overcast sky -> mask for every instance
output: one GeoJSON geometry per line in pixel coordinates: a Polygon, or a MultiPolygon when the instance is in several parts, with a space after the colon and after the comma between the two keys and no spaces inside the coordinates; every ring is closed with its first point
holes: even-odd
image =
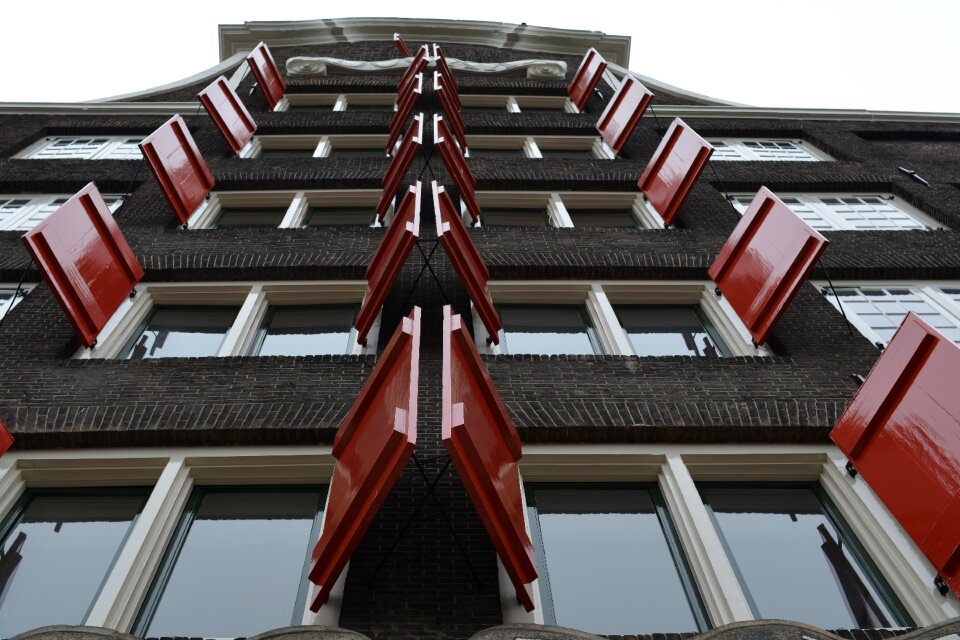
{"type": "Polygon", "coordinates": [[[208,3],[201,0],[156,2],[7,0],[2,11],[4,72],[7,80],[0,89],[0,101],[84,101],[141,90],[190,76],[219,62],[217,24],[264,20],[300,20],[354,16],[391,16],[486,20],[599,31],[632,37],[631,69],[664,82],[709,96],[757,106],[960,112],[960,0],[808,0],[801,2],[732,0],[652,2],[557,1],[539,2],[488,0],[461,3],[368,0],[350,3],[253,0],[208,3]]]}

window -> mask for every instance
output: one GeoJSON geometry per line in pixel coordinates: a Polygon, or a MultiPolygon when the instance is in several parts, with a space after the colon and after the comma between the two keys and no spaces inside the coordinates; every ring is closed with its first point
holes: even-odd
{"type": "Polygon", "coordinates": [[[568,305],[559,306],[510,304],[497,306],[502,325],[501,353],[553,355],[566,354],[575,355],[601,353],[600,346],[584,307],[568,305]]]}
{"type": "MultiPolygon", "coordinates": [[[[637,192],[558,192],[480,191],[475,194],[481,210],[480,226],[550,226],[560,228],[662,228],[662,222],[646,205],[637,192]]],[[[473,222],[462,205],[465,225],[473,222]]]]}
{"type": "Polygon", "coordinates": [[[756,617],[803,621],[825,629],[850,628],[882,628],[906,624],[904,618],[891,606],[887,588],[872,577],[876,572],[845,525],[829,514],[834,510],[817,486],[716,486],[707,484],[700,487],[701,494],[714,520],[756,617]]]}
{"type": "Polygon", "coordinates": [[[656,487],[630,484],[610,485],[533,484],[526,488],[528,515],[537,556],[541,600],[545,622],[601,634],[626,634],[660,632],[685,632],[706,630],[708,623],[661,496],[656,487]]]}
{"type": "Polygon", "coordinates": [[[800,140],[772,139],[755,139],[734,138],[730,139],[708,139],[709,143],[715,147],[711,159],[719,161],[788,161],[811,162],[831,160],[829,156],[800,140]]]}
{"type": "Polygon", "coordinates": [[[84,622],[132,526],[147,499],[149,489],[89,489],[85,490],[29,490],[0,524],[0,595],[0,637],[11,638],[25,631],[53,624],[79,625],[84,622]]]}
{"type": "MultiPolygon", "coordinates": [[[[71,195],[0,195],[0,230],[30,230],[53,213],[73,196],[71,195]]],[[[103,195],[111,213],[115,213],[123,203],[123,195],[103,195]]]]}
{"type": "Polygon", "coordinates": [[[245,637],[280,627],[300,624],[307,595],[306,573],[309,567],[311,545],[318,537],[325,493],[318,488],[288,487],[252,488],[248,489],[203,487],[195,490],[187,505],[134,630],[140,637],[245,637]]]}
{"type": "MultiPolygon", "coordinates": [[[[913,285],[893,286],[881,285],[851,286],[841,285],[836,287],[836,293],[848,318],[869,340],[880,345],[887,345],[908,312],[912,311],[955,343],[960,344],[960,287],[917,286],[913,285]]],[[[830,288],[822,287],[821,291],[833,305],[837,307],[837,300],[830,288]]]]}
{"type": "Polygon", "coordinates": [[[614,307],[635,354],[639,356],[658,356],[681,355],[717,357],[726,355],[726,349],[715,335],[713,328],[705,319],[698,306],[632,305],[619,305],[614,307]]]}
{"type": "Polygon", "coordinates": [[[523,208],[517,207],[487,207],[481,209],[481,225],[486,226],[496,226],[519,227],[529,226],[536,227],[550,226],[549,216],[546,209],[523,208]]]}
{"type": "MultiPolygon", "coordinates": [[[[943,226],[890,194],[802,194],[777,194],[786,205],[813,228],[821,231],[842,230],[903,230],[937,228],[943,226]]],[[[733,204],[741,214],[745,213],[754,195],[738,194],[731,196],[733,204]]]]}
{"type": "Polygon", "coordinates": [[[568,208],[568,213],[575,227],[594,228],[637,228],[638,224],[631,208],[568,208]]]}
{"type": "Polygon", "coordinates": [[[113,136],[93,137],[70,137],[61,136],[46,138],[36,143],[19,153],[14,157],[28,159],[101,159],[140,160],[142,156],[138,146],[142,139],[141,137],[113,136]]]}
{"type": "Polygon", "coordinates": [[[240,227],[278,227],[283,220],[287,210],[285,207],[233,207],[221,206],[219,215],[216,221],[217,228],[240,227]]]}
{"type": "Polygon", "coordinates": [[[20,287],[19,294],[17,291],[17,285],[13,284],[0,284],[0,319],[3,319],[7,313],[21,301],[32,289],[34,285],[25,285],[20,287]]]}
{"type": "Polygon", "coordinates": [[[356,311],[366,291],[366,281],[348,281],[174,284],[172,283],[137,284],[135,297],[125,301],[103,329],[94,348],[82,348],[73,356],[80,359],[95,358],[144,359],[175,357],[220,357],[250,355],[300,356],[375,353],[379,321],[372,327],[366,347],[357,344],[353,327],[356,311]]]}
{"type": "MultiPolygon", "coordinates": [[[[381,193],[377,190],[330,190],[326,191],[305,191],[215,192],[192,214],[188,222],[188,228],[195,229],[247,226],[256,226],[286,228],[301,228],[323,226],[380,226],[376,216],[376,209],[381,193]]],[[[387,219],[392,214],[388,210],[387,219]]]]}
{"type": "Polygon", "coordinates": [[[508,157],[590,159],[613,159],[615,154],[598,136],[557,136],[543,135],[529,136],[507,135],[481,135],[467,135],[468,147],[468,157],[508,157]]]}

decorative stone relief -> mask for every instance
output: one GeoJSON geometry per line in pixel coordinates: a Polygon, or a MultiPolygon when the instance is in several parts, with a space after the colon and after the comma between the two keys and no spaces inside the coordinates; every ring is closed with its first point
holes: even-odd
{"type": "MultiPolygon", "coordinates": [[[[291,77],[320,77],[338,73],[402,73],[412,63],[412,58],[403,58],[375,61],[362,61],[325,57],[294,56],[288,59],[286,63],[287,75],[291,77]]],[[[514,76],[525,75],[527,79],[542,80],[561,80],[565,77],[567,66],[566,62],[555,60],[533,59],[506,62],[486,63],[466,61],[454,58],[447,58],[448,64],[452,70],[470,74],[494,76],[514,76]]],[[[430,68],[435,65],[431,61],[430,68]]]]}

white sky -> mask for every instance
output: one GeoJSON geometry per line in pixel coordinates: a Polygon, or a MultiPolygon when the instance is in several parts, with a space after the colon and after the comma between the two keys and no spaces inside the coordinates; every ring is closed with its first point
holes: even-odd
{"type": "Polygon", "coordinates": [[[960,112],[960,0],[807,0],[800,2],[733,0],[656,2],[553,1],[489,0],[463,2],[366,0],[352,3],[261,0],[136,2],[107,0],[6,0],[0,18],[5,81],[0,89],[0,101],[83,101],[141,90],[189,76],[218,63],[217,24],[262,20],[300,20],[339,17],[403,15],[409,17],[487,20],[599,31],[633,37],[631,69],[666,83],[711,96],[757,106],[960,112]]]}

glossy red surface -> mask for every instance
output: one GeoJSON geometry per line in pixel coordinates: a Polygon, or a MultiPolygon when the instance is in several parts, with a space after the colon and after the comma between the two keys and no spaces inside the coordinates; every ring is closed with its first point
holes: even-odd
{"type": "Polygon", "coordinates": [[[200,92],[198,96],[201,102],[235,155],[250,141],[257,127],[250,114],[224,76],[221,76],[200,92]]]}
{"type": "Polygon", "coordinates": [[[489,277],[489,271],[462,221],[459,210],[443,187],[434,181],[432,185],[434,208],[438,238],[474,304],[474,312],[478,314],[493,342],[499,344],[499,335],[501,323],[487,288],[489,277]]]}
{"type": "Polygon", "coordinates": [[[427,66],[429,57],[429,50],[427,45],[422,45],[412,60],[410,65],[401,77],[397,85],[397,101],[399,103],[411,88],[417,75],[424,72],[427,66]]]}
{"type": "Polygon", "coordinates": [[[423,73],[416,75],[413,83],[410,88],[404,95],[398,97],[397,108],[392,117],[389,128],[389,134],[386,147],[388,153],[392,152],[397,141],[399,139],[407,120],[413,109],[422,95],[423,73]]]}
{"type": "Polygon", "coordinates": [[[597,124],[597,128],[602,138],[618,155],[634,130],[653,97],[653,93],[632,76],[625,76],[621,84],[604,111],[597,124]]]}
{"type": "Polygon", "coordinates": [[[5,422],[0,418],[0,458],[13,445],[14,440],[6,426],[5,422]]]}
{"type": "Polygon", "coordinates": [[[434,114],[434,148],[439,152],[463,202],[475,223],[479,221],[480,208],[475,196],[476,180],[466,161],[462,151],[448,129],[442,117],[434,114]]]}
{"type": "Polygon", "coordinates": [[[442,392],[442,433],[445,446],[516,590],[518,599],[528,612],[534,608],[532,583],[537,577],[533,546],[526,531],[518,463],[521,456],[521,443],[515,428],[477,351],[472,337],[463,324],[460,315],[454,315],[449,305],[444,308],[442,392]]]}
{"type": "Polygon", "coordinates": [[[268,47],[264,42],[260,42],[251,52],[247,59],[249,65],[255,76],[270,109],[274,109],[285,93],[287,85],[268,47]]]}
{"type": "Polygon", "coordinates": [[[410,187],[397,208],[393,219],[385,234],[366,271],[367,291],[355,322],[358,343],[363,343],[405,261],[419,237],[420,229],[421,185],[419,181],[410,187]]]}
{"type": "Polygon", "coordinates": [[[459,86],[453,73],[449,66],[440,46],[436,44],[433,45],[434,55],[434,59],[436,64],[437,70],[446,81],[447,88],[450,90],[449,97],[452,101],[452,104],[459,112],[462,108],[462,104],[459,96],[460,92],[459,86]]]}
{"type": "Polygon", "coordinates": [[[583,112],[607,65],[605,60],[596,49],[590,48],[585,55],[572,80],[568,87],[568,94],[571,100],[580,112],[583,112]]]}
{"type": "Polygon", "coordinates": [[[394,42],[397,48],[403,57],[412,57],[413,54],[399,33],[394,33],[394,42]]]}
{"type": "Polygon", "coordinates": [[[423,113],[419,113],[412,121],[400,145],[392,158],[381,184],[383,191],[377,207],[378,219],[382,222],[392,203],[397,191],[408,172],[414,159],[422,149],[423,135],[423,113]]]}
{"type": "Polygon", "coordinates": [[[712,155],[713,147],[680,119],[676,118],[671,124],[637,184],[639,188],[667,225],[672,224],[681,206],[712,155]]]}
{"type": "Polygon", "coordinates": [[[214,186],[214,179],[182,117],[178,114],[173,117],[142,141],[139,145],[142,153],[161,188],[170,206],[181,223],[186,223],[190,216],[204,200],[214,186]]]}
{"type": "Polygon", "coordinates": [[[465,123],[455,100],[455,93],[446,82],[444,77],[438,72],[434,72],[433,82],[435,93],[439,100],[444,111],[444,115],[445,121],[451,130],[459,145],[462,150],[467,150],[467,140],[465,134],[465,123]]]}
{"type": "Polygon", "coordinates": [[[309,580],[315,584],[311,594],[311,610],[318,611],[328,597],[333,586],[395,482],[415,447],[417,435],[417,410],[421,309],[415,306],[409,317],[404,318],[378,360],[374,369],[340,426],[334,441],[333,452],[336,462],[330,486],[322,533],[313,551],[309,580]]]}
{"type": "Polygon", "coordinates": [[[794,213],[774,194],[765,187],[761,188],[709,269],[709,275],[749,330],[756,344],[763,344],[828,245],[828,241],[794,213]]]}
{"type": "Polygon", "coordinates": [[[22,239],[31,256],[48,283],[61,307],[74,327],[81,342],[88,347],[92,346],[103,327],[141,279],[144,272],[94,183],[90,182],[43,222],[24,235],[22,239]]]}
{"type": "Polygon", "coordinates": [[[956,377],[960,367],[960,348],[911,312],[905,319],[830,434],[831,438],[850,460],[860,474],[920,548],[955,594],[960,594],[960,437],[960,396],[956,389],[956,377]]]}

